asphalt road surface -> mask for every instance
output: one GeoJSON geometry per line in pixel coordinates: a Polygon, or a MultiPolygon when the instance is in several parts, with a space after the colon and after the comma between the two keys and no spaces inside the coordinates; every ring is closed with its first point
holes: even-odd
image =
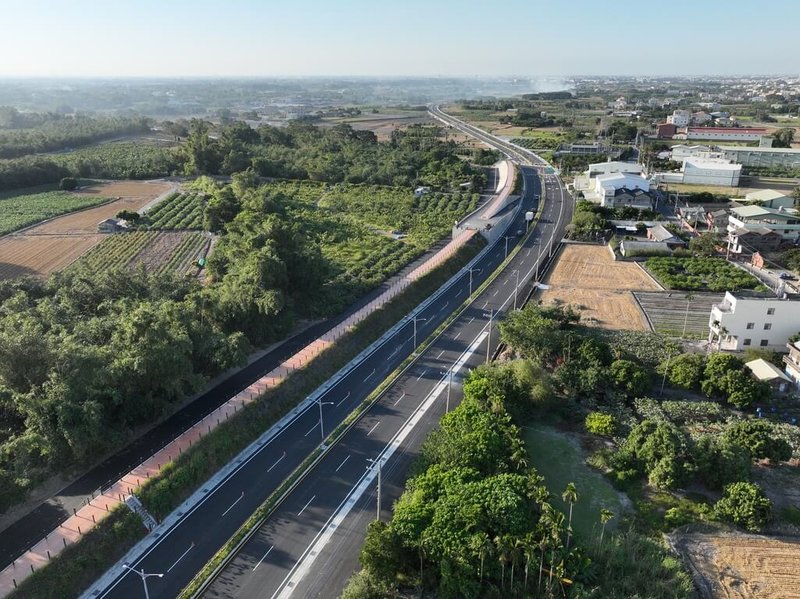
{"type": "MultiPolygon", "coordinates": [[[[55,528],[72,513],[72,508],[79,509],[93,492],[108,486],[222,404],[318,337],[378,296],[389,285],[382,285],[357,301],[341,314],[313,325],[280,344],[251,363],[222,380],[139,438],[91,469],[74,481],[40,504],[28,514],[4,529],[0,535],[0,569],[4,568],[17,557],[55,528]]],[[[495,169],[486,169],[491,182],[486,187],[489,193],[493,193],[497,174],[495,169]]],[[[421,264],[444,244],[438,244],[434,248],[411,264],[421,264]]]]}
{"type": "MultiPolygon", "coordinates": [[[[390,518],[392,505],[401,492],[408,468],[424,439],[448,408],[448,371],[457,366],[456,382],[460,381],[468,370],[485,361],[488,347],[493,350],[497,343],[496,331],[489,337],[489,313],[502,313],[513,308],[517,275],[521,286],[534,275],[540,247],[548,247],[553,239],[558,243],[572,214],[572,202],[556,177],[545,176],[546,199],[540,224],[525,240],[523,248],[499,276],[435,341],[341,440],[272,514],[218,576],[203,596],[213,598],[338,597],[347,579],[357,568],[357,557],[368,522],[376,517],[376,499],[375,460],[381,460],[381,518],[390,518]]],[[[540,184],[536,169],[529,167],[522,169],[526,180],[525,208],[532,206],[540,184]]],[[[453,407],[458,400],[457,383],[449,399],[449,407],[453,407]]],[[[523,225],[517,222],[509,228],[513,231],[523,225]]]]}
{"type": "MultiPolygon", "coordinates": [[[[146,553],[130,565],[139,570],[165,574],[160,578],[148,578],[150,597],[174,598],[195,574],[257,508],[321,441],[319,406],[314,405],[301,412],[285,427],[260,448],[251,458],[243,462],[217,487],[209,489],[205,498],[191,510],[183,514],[175,526],[163,532],[146,553]]],[[[412,351],[414,324],[408,319],[395,336],[383,344],[325,393],[321,400],[325,431],[330,432],[412,351]]],[[[469,273],[464,273],[417,317],[417,337],[420,342],[436,329],[469,294],[469,273]]],[[[142,596],[142,584],[137,575],[121,568],[116,570],[114,579],[103,589],[90,597],[138,598],[142,596]]],[[[475,288],[504,260],[505,244],[502,239],[475,265],[480,271],[472,274],[475,288]]],[[[383,417],[381,403],[363,417],[361,422],[370,421],[374,427],[369,440],[381,440],[398,418],[383,417]]],[[[303,514],[316,513],[327,500],[329,489],[305,498],[308,505],[303,514]]],[[[435,373],[419,371],[416,375],[420,381],[428,381],[435,373]]],[[[521,214],[532,206],[533,194],[527,194],[521,214]]],[[[281,560],[289,547],[276,550],[272,560],[281,560]]],[[[531,168],[528,174],[532,186],[536,185],[537,177],[531,168]]],[[[486,311],[492,308],[497,298],[486,300],[486,311]]],[[[507,243],[509,252],[519,240],[515,237],[507,243]]],[[[524,225],[517,221],[508,228],[512,232],[524,225]]],[[[410,408],[401,401],[395,409],[404,410],[410,408]]],[[[434,363],[446,364],[445,354],[434,363]]],[[[476,322],[483,312],[480,308],[474,315],[476,322]]],[[[339,472],[345,473],[350,466],[345,465],[339,472]]],[[[440,347],[437,353],[447,348],[440,347]]]]}

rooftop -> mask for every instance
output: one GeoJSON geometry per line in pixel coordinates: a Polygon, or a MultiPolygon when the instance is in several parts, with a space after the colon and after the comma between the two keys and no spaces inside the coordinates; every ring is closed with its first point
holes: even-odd
{"type": "Polygon", "coordinates": [[[766,128],[757,128],[735,127],[688,127],[688,131],[693,132],[723,133],[741,133],[764,134],[767,132],[766,128]]]}
{"type": "Polygon", "coordinates": [[[748,201],[768,201],[788,197],[786,193],[770,189],[764,189],[746,194],[745,199],[748,201]]]}
{"type": "Polygon", "coordinates": [[[800,148],[788,148],[766,147],[754,147],[732,146],[719,146],[720,150],[725,151],[732,151],[739,152],[743,151],[765,153],[777,153],[800,154],[800,148]]]}
{"type": "Polygon", "coordinates": [[[741,170],[741,165],[723,159],[698,157],[688,157],[683,159],[684,164],[690,164],[699,168],[713,168],[719,170],[741,170]]]}
{"type": "Polygon", "coordinates": [[[735,215],[744,218],[749,218],[764,217],[768,216],[786,219],[793,219],[798,218],[798,214],[794,211],[773,209],[755,205],[732,207],[731,212],[735,215]]]}
{"type": "Polygon", "coordinates": [[[778,379],[791,382],[791,380],[783,371],[772,363],[760,358],[746,363],[745,365],[758,380],[767,382],[778,379]]]}
{"type": "Polygon", "coordinates": [[[667,229],[661,224],[656,225],[648,228],[648,232],[658,241],[666,241],[675,237],[675,235],[667,229]]]}

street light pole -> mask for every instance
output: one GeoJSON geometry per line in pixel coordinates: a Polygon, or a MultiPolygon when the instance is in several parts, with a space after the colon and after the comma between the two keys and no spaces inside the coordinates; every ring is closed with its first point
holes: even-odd
{"type": "Polygon", "coordinates": [[[489,323],[487,341],[487,346],[486,363],[489,363],[491,343],[491,335],[493,320],[494,310],[492,309],[489,314],[489,323]]]}
{"type": "Polygon", "coordinates": [[[469,294],[471,297],[473,290],[473,272],[481,272],[482,270],[483,269],[479,269],[475,268],[475,269],[471,268],[470,270],[469,268],[469,294]]]}
{"type": "Polygon", "coordinates": [[[320,420],[319,423],[321,434],[321,441],[324,441],[325,437],[324,435],[323,414],[322,405],[333,405],[333,402],[321,402],[321,396],[318,397],[319,415],[320,420]]]}
{"type": "Polygon", "coordinates": [[[513,239],[513,236],[504,236],[505,242],[505,258],[507,258],[508,254],[508,241],[509,239],[513,239]]]}
{"type": "Polygon", "coordinates": [[[379,457],[378,459],[367,458],[368,461],[374,465],[377,465],[377,513],[376,520],[380,521],[381,509],[381,502],[382,470],[382,463],[379,457]]]}
{"type": "Polygon", "coordinates": [[[122,567],[135,573],[140,576],[144,587],[145,597],[147,599],[149,599],[149,592],[146,580],[149,577],[155,577],[162,578],[164,573],[145,573],[144,568],[140,571],[133,568],[126,564],[123,564],[122,567]]]}
{"type": "Polygon", "coordinates": [[[514,310],[518,309],[517,308],[518,291],[519,285],[519,269],[515,269],[516,279],[514,297],[514,310]]]}
{"type": "Polygon", "coordinates": [[[413,352],[416,353],[417,343],[417,321],[426,321],[427,319],[425,318],[413,317],[413,352]]]}
{"type": "Polygon", "coordinates": [[[452,383],[453,370],[452,368],[445,372],[440,373],[443,375],[447,375],[448,379],[447,393],[446,400],[446,413],[449,413],[449,407],[451,391],[452,383]]]}

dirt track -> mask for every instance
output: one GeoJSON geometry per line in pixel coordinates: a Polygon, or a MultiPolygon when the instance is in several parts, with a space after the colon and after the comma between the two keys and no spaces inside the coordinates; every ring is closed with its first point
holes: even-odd
{"type": "Polygon", "coordinates": [[[546,304],[557,302],[574,305],[581,310],[583,319],[586,323],[609,329],[648,330],[648,324],[629,290],[659,290],[658,286],[634,263],[614,261],[607,246],[568,244],[563,249],[553,270],[543,282],[551,288],[542,292],[541,299],[546,304]]]}

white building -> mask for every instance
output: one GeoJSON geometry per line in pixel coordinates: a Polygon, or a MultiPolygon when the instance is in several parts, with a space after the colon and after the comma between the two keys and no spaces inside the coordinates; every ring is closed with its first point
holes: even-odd
{"type": "Polygon", "coordinates": [[[726,141],[759,141],[761,137],[767,134],[766,128],[748,128],[702,127],[687,127],[686,139],[691,140],[696,139],[726,141]]]}
{"type": "Polygon", "coordinates": [[[677,127],[685,127],[689,125],[691,121],[692,114],[687,110],[675,109],[672,115],[667,116],[667,124],[673,124],[677,127]]]}
{"type": "Polygon", "coordinates": [[[741,229],[766,229],[780,234],[786,242],[795,243],[800,239],[800,214],[795,210],[780,208],[776,209],[753,205],[732,207],[728,216],[728,234],[741,229]]]}
{"type": "Polygon", "coordinates": [[[793,343],[788,343],[789,355],[784,356],[783,360],[785,365],[785,372],[792,381],[795,387],[800,391],[800,341],[796,341],[793,343]]]}
{"type": "Polygon", "coordinates": [[[609,162],[592,163],[585,172],[591,179],[599,175],[604,175],[616,173],[628,173],[640,175],[643,171],[642,166],[636,163],[632,163],[616,161],[607,161],[609,162]]]}
{"type": "Polygon", "coordinates": [[[631,192],[649,192],[650,186],[649,181],[638,175],[627,173],[618,172],[595,176],[591,199],[587,193],[587,198],[599,202],[602,207],[615,207],[621,205],[631,205],[642,204],[641,208],[651,207],[652,200],[649,195],[645,197],[641,193],[627,194],[617,193],[623,190],[631,192]]]}
{"type": "Polygon", "coordinates": [[[680,144],[672,146],[671,151],[670,159],[677,162],[681,162],[684,158],[695,157],[720,157],[722,153],[713,152],[711,147],[706,145],[693,145],[680,144]]]}
{"type": "Polygon", "coordinates": [[[732,201],[742,204],[748,204],[755,203],[765,208],[782,209],[790,209],[794,208],[796,202],[795,198],[783,192],[770,189],[763,189],[746,194],[744,198],[733,199],[732,201]]]}
{"type": "Polygon", "coordinates": [[[742,168],[741,165],[732,163],[725,159],[713,158],[689,157],[684,159],[681,169],[683,176],[683,183],[690,184],[725,186],[734,187],[738,186],[742,168]]]}
{"type": "Polygon", "coordinates": [[[627,173],[641,176],[643,170],[640,164],[616,161],[608,161],[606,162],[592,163],[583,173],[575,177],[573,184],[576,191],[584,192],[587,198],[591,195],[593,196],[597,176],[619,173],[627,173]]]}
{"type": "Polygon", "coordinates": [[[773,350],[782,350],[786,345],[789,337],[800,330],[800,296],[787,296],[786,298],[762,297],[752,293],[740,292],[726,292],[724,301],[712,307],[709,322],[709,342],[720,339],[720,349],[734,351],[743,350],[749,347],[773,350]]]}

